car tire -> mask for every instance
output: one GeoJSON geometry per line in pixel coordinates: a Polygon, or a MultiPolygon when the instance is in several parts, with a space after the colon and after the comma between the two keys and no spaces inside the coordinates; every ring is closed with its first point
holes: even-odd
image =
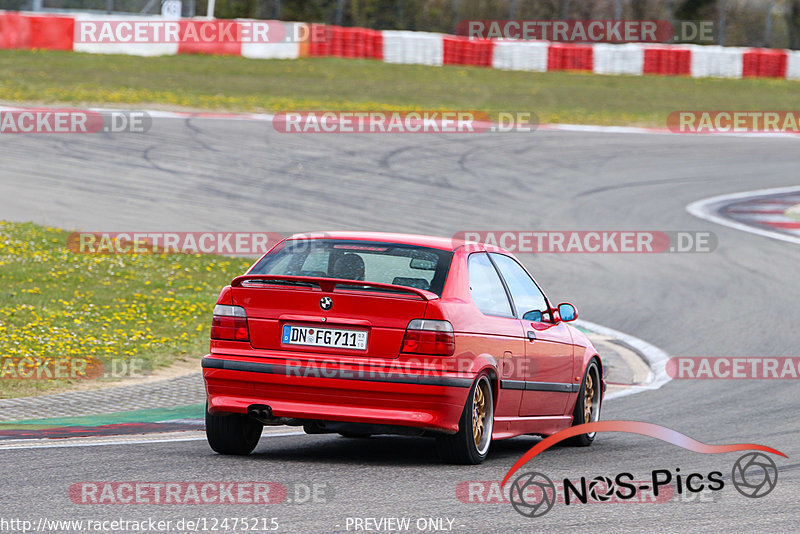
{"type": "MultiPolygon", "coordinates": [[[[600,369],[596,360],[592,359],[586,369],[573,412],[573,426],[589,422],[595,422],[599,420],[601,405],[602,407],[602,381],[600,377],[600,369]]],[[[564,441],[565,445],[585,447],[591,445],[595,437],[596,433],[578,435],[564,441]]]]}
{"type": "Polygon", "coordinates": [[[487,375],[480,375],[472,386],[459,422],[459,429],[456,434],[437,437],[437,449],[440,457],[448,463],[463,464],[479,464],[487,457],[490,446],[494,420],[494,408],[493,389],[487,375]]]}
{"type": "Polygon", "coordinates": [[[264,425],[244,414],[211,415],[206,407],[205,419],[207,440],[210,446],[215,452],[225,455],[247,455],[251,453],[258,443],[264,425]]]}

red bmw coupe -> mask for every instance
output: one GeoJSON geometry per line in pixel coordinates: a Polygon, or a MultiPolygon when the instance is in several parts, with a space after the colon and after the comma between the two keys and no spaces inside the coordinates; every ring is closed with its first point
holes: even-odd
{"type": "MultiPolygon", "coordinates": [[[[206,430],[210,448],[221,454],[248,454],[256,447],[264,425],[297,425],[309,433],[338,433],[346,437],[367,437],[378,433],[434,436],[440,453],[446,461],[476,464],[486,458],[492,441],[524,434],[548,435],[576,424],[598,420],[605,386],[600,355],[583,333],[567,324],[578,316],[574,307],[566,302],[553,307],[529,273],[511,254],[498,247],[443,238],[397,234],[343,232],[292,236],[282,241],[222,290],[214,310],[210,353],[201,360],[207,395],[206,430]]],[[[588,446],[595,435],[585,434],[573,438],[573,444],[588,446]]]]}

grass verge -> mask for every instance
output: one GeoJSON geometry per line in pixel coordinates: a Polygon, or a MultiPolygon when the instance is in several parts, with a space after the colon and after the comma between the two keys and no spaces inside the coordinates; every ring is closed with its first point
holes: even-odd
{"type": "Polygon", "coordinates": [[[0,399],[66,388],[83,378],[71,378],[71,369],[96,368],[91,362],[102,362],[104,371],[100,374],[86,373],[95,379],[104,380],[130,373],[129,363],[136,362],[136,373],[168,365],[183,355],[197,356],[207,351],[212,310],[220,289],[249,267],[251,261],[210,255],[169,254],[125,255],[85,255],[72,253],[67,247],[68,232],[27,223],[0,222],[0,384],[0,399]],[[34,371],[43,358],[69,362],[58,375],[68,378],[55,379],[34,371]],[[32,378],[20,378],[31,373],[32,378]]]}
{"type": "Polygon", "coordinates": [[[309,109],[376,110],[433,109],[535,112],[542,122],[627,125],[664,127],[668,113],[678,110],[795,110],[800,102],[798,82],[774,79],[695,79],[687,77],[639,76],[613,76],[560,72],[538,73],[501,71],[487,68],[451,66],[441,67],[386,64],[378,61],[331,58],[307,58],[296,60],[259,60],[234,57],[187,55],[148,58],[116,55],[94,55],[69,52],[4,50],[0,52],[0,100],[12,102],[64,103],[76,105],[125,105],[236,111],[271,111],[309,109]]]}

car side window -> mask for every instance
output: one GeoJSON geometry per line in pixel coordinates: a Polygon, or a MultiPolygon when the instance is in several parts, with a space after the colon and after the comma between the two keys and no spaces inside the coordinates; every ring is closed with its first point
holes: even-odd
{"type": "Polygon", "coordinates": [[[511,307],[503,284],[494,266],[486,253],[474,253],[469,256],[468,263],[470,292],[473,300],[483,314],[496,316],[513,317],[511,307]]]}
{"type": "Polygon", "coordinates": [[[491,256],[501,273],[511,294],[518,315],[521,319],[524,314],[532,310],[540,310],[545,319],[549,317],[547,301],[544,295],[533,280],[517,261],[506,255],[491,252],[491,256]]]}

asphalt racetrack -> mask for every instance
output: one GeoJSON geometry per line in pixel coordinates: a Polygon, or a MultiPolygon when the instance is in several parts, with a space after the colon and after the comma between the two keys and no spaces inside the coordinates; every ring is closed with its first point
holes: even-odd
{"type": "MultiPolygon", "coordinates": [[[[94,231],[302,231],[340,229],[412,232],[448,236],[464,230],[703,230],[715,232],[719,246],[711,253],[659,254],[553,254],[520,256],[554,302],[573,301],[582,318],[638,336],[675,356],[798,356],[798,327],[800,247],[699,220],[684,210],[691,201],[726,193],[797,184],[799,139],[553,131],[520,134],[430,135],[296,135],[275,133],[267,121],[155,119],[151,132],[139,135],[8,135],[1,138],[0,218],[94,231]]],[[[655,468],[684,474],[722,471],[726,485],[722,491],[677,495],[666,503],[555,504],[547,515],[525,518],[506,503],[463,502],[456,490],[465,481],[497,481],[539,438],[523,437],[493,444],[489,459],[481,466],[448,466],[437,460],[432,442],[421,438],[388,437],[354,440],[335,435],[263,437],[254,454],[248,458],[219,457],[202,441],[0,451],[0,517],[97,519],[277,517],[280,532],[354,531],[356,518],[408,517],[414,530],[419,518],[439,518],[455,532],[606,531],[697,532],[796,531],[800,474],[800,423],[797,380],[673,380],[659,389],[608,401],[600,418],[640,420],[666,426],[707,444],[760,443],[782,451],[789,459],[774,456],[780,477],[771,494],[758,499],[741,496],[730,484],[732,466],[741,453],[699,454],[642,435],[601,433],[589,449],[555,447],[525,466],[557,480],[629,472],[646,481],[655,468]],[[71,502],[67,491],[75,482],[107,480],[166,481],[277,481],[290,488],[322,484],[326,491],[315,502],[264,505],[81,505],[71,502]]]]}

